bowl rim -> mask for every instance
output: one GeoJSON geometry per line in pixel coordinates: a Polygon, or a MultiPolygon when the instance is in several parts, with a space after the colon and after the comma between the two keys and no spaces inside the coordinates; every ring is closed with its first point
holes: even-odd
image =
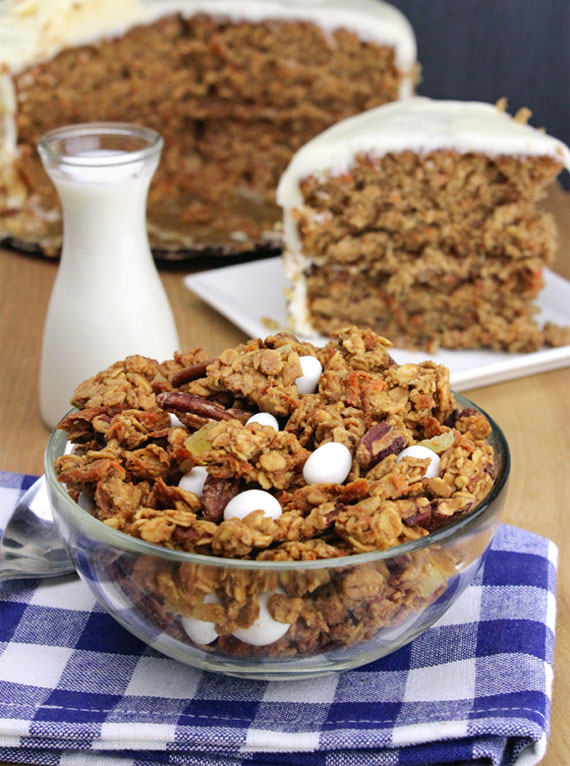
{"type": "MultiPolygon", "coordinates": [[[[491,426],[491,437],[495,436],[496,446],[502,454],[502,466],[488,495],[470,511],[448,525],[426,535],[386,549],[351,555],[306,561],[264,561],[213,556],[172,549],[134,537],[106,525],[79,506],[69,495],[55,474],[54,459],[60,455],[55,453],[60,442],[67,441],[65,431],[56,427],[50,435],[44,455],[46,477],[51,506],[50,489],[69,507],[71,513],[78,517],[78,525],[93,529],[96,537],[108,536],[108,544],[120,549],[144,555],[149,555],[177,562],[248,570],[279,571],[347,567],[391,559],[443,543],[471,529],[477,521],[485,517],[507,484],[511,463],[509,446],[503,431],[488,413],[466,397],[456,392],[452,392],[458,402],[464,407],[473,407],[486,416],[491,426]]],[[[54,517],[58,515],[52,506],[54,517]]]]}

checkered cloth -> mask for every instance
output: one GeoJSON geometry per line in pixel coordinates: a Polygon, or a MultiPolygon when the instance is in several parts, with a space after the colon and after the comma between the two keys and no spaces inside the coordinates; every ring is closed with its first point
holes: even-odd
{"type": "MultiPolygon", "coordinates": [[[[409,764],[536,764],[546,749],[549,722],[555,613],[556,546],[544,538],[512,527],[502,525],[474,582],[435,625],[399,651],[364,667],[311,680],[278,682],[240,680],[196,670],[161,655],[125,631],[97,605],[85,585],[76,578],[9,581],[0,586],[0,758],[23,763],[65,766],[150,766],[168,764],[191,766],[269,764],[308,766],[355,766],[409,764]]],[[[33,478],[0,472],[0,527],[33,478]]]]}

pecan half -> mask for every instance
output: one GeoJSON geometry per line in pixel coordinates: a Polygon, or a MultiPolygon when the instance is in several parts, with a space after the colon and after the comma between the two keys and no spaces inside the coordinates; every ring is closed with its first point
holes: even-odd
{"type": "Polygon", "coordinates": [[[179,414],[192,414],[203,418],[217,420],[217,421],[239,419],[247,414],[239,410],[227,410],[220,406],[198,395],[185,392],[165,392],[157,395],[156,399],[158,406],[167,411],[179,414]]]}
{"type": "Polygon", "coordinates": [[[178,524],[175,528],[171,539],[177,543],[184,544],[198,540],[201,536],[201,531],[194,527],[184,527],[178,524]]]}
{"type": "Polygon", "coordinates": [[[171,380],[171,384],[175,389],[186,383],[195,380],[204,376],[206,371],[207,366],[215,361],[214,357],[203,362],[197,363],[183,368],[172,375],[171,380]]]}
{"type": "Polygon", "coordinates": [[[397,454],[405,448],[406,444],[406,438],[393,427],[383,421],[371,427],[364,435],[361,439],[356,451],[356,457],[358,462],[364,470],[368,471],[374,466],[390,454],[397,454]]]}
{"type": "Polygon", "coordinates": [[[431,532],[449,524],[453,521],[464,515],[471,510],[474,504],[472,501],[463,502],[458,499],[454,501],[443,498],[434,498],[430,504],[432,511],[430,518],[421,524],[423,528],[431,532]]]}
{"type": "Polygon", "coordinates": [[[412,528],[419,526],[426,526],[429,522],[432,515],[430,506],[428,506],[427,509],[423,509],[412,515],[404,518],[402,520],[405,525],[412,528]]]}
{"type": "Polygon", "coordinates": [[[233,480],[208,476],[204,484],[202,492],[202,512],[205,519],[218,524],[222,519],[224,509],[228,502],[240,492],[241,484],[240,480],[233,480]]]}

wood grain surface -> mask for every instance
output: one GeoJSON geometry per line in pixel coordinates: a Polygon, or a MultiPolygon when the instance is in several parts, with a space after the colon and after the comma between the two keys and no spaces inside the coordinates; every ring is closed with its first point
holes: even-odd
{"type": "MultiPolygon", "coordinates": [[[[543,766],[567,766],[570,762],[570,581],[567,568],[570,555],[570,478],[568,468],[570,432],[570,376],[567,368],[472,390],[465,393],[491,414],[503,428],[512,450],[512,473],[503,521],[546,536],[558,544],[560,556],[557,601],[558,606],[553,701],[550,741],[543,766]]],[[[38,402],[38,370],[44,317],[58,263],[13,252],[0,251],[0,350],[2,361],[0,379],[0,470],[40,474],[43,470],[43,454],[48,434],[40,418],[38,402]]],[[[189,263],[161,268],[161,275],[175,314],[183,348],[202,346],[214,354],[245,339],[243,333],[184,287],[183,276],[196,268],[189,263]]],[[[560,231],[559,253],[553,269],[570,279],[570,197],[560,187],[554,187],[544,205],[555,215],[560,231]]],[[[208,267],[226,264],[218,261],[208,267]]]]}

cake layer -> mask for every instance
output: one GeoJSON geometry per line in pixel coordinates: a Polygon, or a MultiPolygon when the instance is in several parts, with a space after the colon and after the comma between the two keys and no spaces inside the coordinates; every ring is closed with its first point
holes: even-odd
{"type": "MultiPolygon", "coordinates": [[[[545,344],[545,335],[533,320],[534,310],[526,298],[529,286],[524,284],[520,296],[515,291],[507,295],[506,291],[518,285],[519,280],[515,278],[506,282],[499,278],[488,278],[479,282],[463,282],[455,286],[448,284],[443,274],[440,288],[423,285],[415,285],[406,290],[405,297],[388,292],[368,275],[358,275],[347,278],[346,272],[316,268],[309,278],[307,286],[311,311],[321,333],[329,335],[349,319],[362,327],[371,326],[394,339],[395,346],[421,348],[434,352],[438,346],[460,349],[483,347],[514,352],[532,352],[545,344]]],[[[550,334],[548,338],[563,337],[550,334]]]]}

